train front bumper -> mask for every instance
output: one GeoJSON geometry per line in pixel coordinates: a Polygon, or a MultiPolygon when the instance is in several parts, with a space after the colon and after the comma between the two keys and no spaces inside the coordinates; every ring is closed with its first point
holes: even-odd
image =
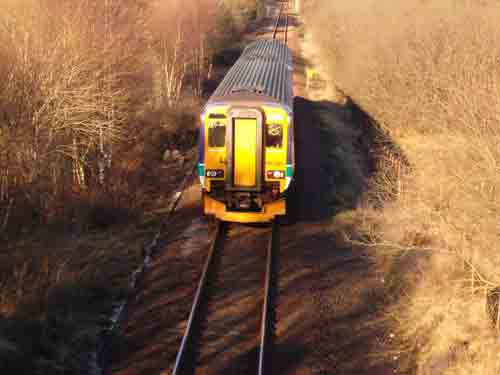
{"type": "Polygon", "coordinates": [[[223,221],[245,223],[268,222],[272,221],[277,216],[286,214],[286,202],[284,198],[264,204],[260,212],[232,211],[227,211],[225,204],[214,199],[207,195],[203,195],[204,213],[207,215],[213,215],[218,219],[223,221]]]}

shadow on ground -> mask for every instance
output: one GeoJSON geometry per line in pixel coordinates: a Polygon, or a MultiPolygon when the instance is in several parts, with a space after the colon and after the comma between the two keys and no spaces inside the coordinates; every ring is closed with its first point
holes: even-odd
{"type": "Polygon", "coordinates": [[[351,100],[342,105],[327,101],[314,102],[297,96],[294,101],[296,156],[295,197],[299,221],[315,221],[329,218],[340,212],[353,209],[366,199],[371,199],[375,196],[370,194],[373,187],[371,183],[378,173],[383,173],[380,169],[383,159],[390,158],[401,161],[404,166],[408,166],[408,162],[398,146],[381,129],[376,122],[351,100]]]}
{"type": "Polygon", "coordinates": [[[383,204],[373,192],[373,181],[382,173],[387,174],[384,161],[387,157],[401,161],[401,165],[409,165],[399,148],[361,108],[347,98],[343,105],[327,101],[312,101],[297,96],[294,103],[296,144],[296,187],[297,220],[296,224],[282,228],[282,241],[280,249],[280,298],[278,302],[278,352],[300,345],[304,348],[303,357],[287,374],[388,374],[395,370],[394,362],[383,356],[391,345],[383,312],[388,305],[382,267],[361,247],[352,245],[343,235],[361,236],[360,221],[355,208],[366,205],[377,207],[383,204]]]}
{"type": "Polygon", "coordinates": [[[306,225],[299,224],[285,229],[280,251],[280,291],[278,305],[278,335],[277,352],[283,352],[288,347],[300,345],[304,348],[303,360],[297,362],[286,374],[363,374],[370,375],[391,373],[394,369],[391,362],[376,357],[389,336],[381,314],[384,307],[384,286],[377,264],[365,254],[363,248],[341,247],[333,227],[324,223],[310,223],[306,225]]]}
{"type": "Polygon", "coordinates": [[[104,374],[159,374],[175,361],[176,349],[179,345],[184,326],[183,320],[188,314],[206,251],[208,236],[206,223],[200,222],[201,210],[199,204],[190,204],[180,207],[165,230],[158,247],[160,251],[153,258],[146,273],[139,278],[137,288],[130,297],[127,305],[114,336],[109,338],[101,360],[106,364],[104,374]],[[199,241],[189,244],[189,236],[197,236],[199,241]],[[191,228],[193,233],[186,233],[186,228],[191,228]]]}
{"type": "Polygon", "coordinates": [[[31,374],[50,375],[60,373],[87,373],[88,364],[92,361],[91,354],[95,346],[95,339],[102,325],[102,317],[110,313],[111,308],[110,301],[116,298],[115,291],[100,281],[83,279],[85,280],[63,281],[47,290],[40,290],[40,286],[35,283],[46,281],[36,280],[30,280],[34,291],[33,296],[24,298],[25,302],[17,305],[14,314],[7,316],[0,314],[0,374],[31,374]]]}

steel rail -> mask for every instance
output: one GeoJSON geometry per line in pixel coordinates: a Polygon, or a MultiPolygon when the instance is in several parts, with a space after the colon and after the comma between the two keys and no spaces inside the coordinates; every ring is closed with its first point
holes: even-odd
{"type": "Polygon", "coordinates": [[[273,39],[276,39],[277,31],[278,31],[279,23],[281,16],[281,14],[283,9],[284,8],[280,7],[278,15],[274,28],[273,35],[273,39]]]}
{"type": "Polygon", "coordinates": [[[259,358],[258,369],[258,375],[263,375],[270,374],[270,370],[268,366],[270,350],[272,350],[274,335],[274,326],[275,322],[273,300],[273,284],[274,280],[273,275],[275,266],[274,263],[274,252],[278,242],[278,225],[277,220],[273,220],[271,237],[268,244],[265,285],[264,302],[262,314],[259,358]]]}
{"type": "Polygon", "coordinates": [[[193,367],[193,363],[189,363],[190,351],[194,350],[193,339],[197,329],[196,325],[200,323],[201,318],[200,313],[202,304],[207,291],[207,282],[209,279],[209,274],[214,263],[215,254],[225,231],[225,223],[218,220],[214,238],[209,251],[198,286],[183,338],[176,359],[172,375],[181,375],[188,365],[193,367]]]}
{"type": "MultiPolygon", "coordinates": [[[[281,17],[284,11],[284,4],[280,9],[278,15],[274,28],[273,33],[273,39],[277,39],[278,30],[281,17]]],[[[288,11],[285,15],[285,23],[283,32],[284,36],[284,41],[285,45],[287,45],[288,39],[289,16],[288,11]]]]}
{"type": "Polygon", "coordinates": [[[288,39],[288,31],[289,19],[289,15],[287,12],[285,22],[284,41],[286,46],[287,45],[288,39]]]}

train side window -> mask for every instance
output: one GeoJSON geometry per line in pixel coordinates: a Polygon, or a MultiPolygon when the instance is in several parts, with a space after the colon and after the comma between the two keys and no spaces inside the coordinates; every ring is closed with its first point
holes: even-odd
{"type": "Polygon", "coordinates": [[[279,124],[273,123],[269,124],[267,124],[266,129],[266,147],[271,148],[282,148],[283,142],[283,126],[279,124]]]}
{"type": "Polygon", "coordinates": [[[225,138],[226,128],[225,123],[219,121],[209,122],[208,137],[208,143],[209,147],[225,147],[225,138]]]}

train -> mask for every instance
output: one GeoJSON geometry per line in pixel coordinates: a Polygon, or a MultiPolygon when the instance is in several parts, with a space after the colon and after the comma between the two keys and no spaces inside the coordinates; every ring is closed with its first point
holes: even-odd
{"type": "Polygon", "coordinates": [[[277,39],[260,39],[249,44],[210,97],[201,114],[197,171],[201,186],[204,213],[222,221],[245,223],[269,222],[280,216],[287,216],[287,200],[294,180],[295,157],[293,99],[293,58],[291,52],[285,43],[277,39]]]}

